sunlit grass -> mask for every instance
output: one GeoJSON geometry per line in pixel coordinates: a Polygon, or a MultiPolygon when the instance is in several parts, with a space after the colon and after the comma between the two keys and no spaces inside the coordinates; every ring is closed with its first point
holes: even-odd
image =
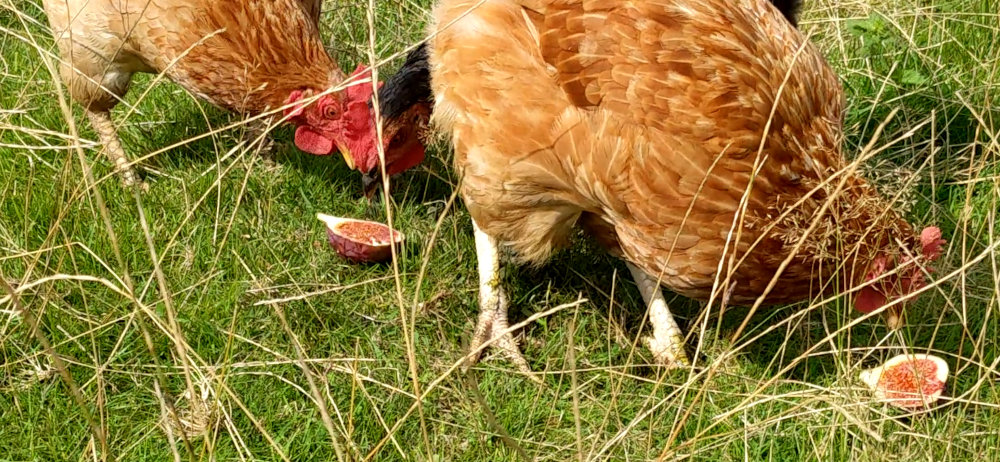
{"type": "MultiPolygon", "coordinates": [[[[74,138],[45,60],[53,57],[44,15],[34,1],[0,0],[0,279],[0,452],[4,460],[347,460],[644,460],[660,456],[700,460],[992,460],[1000,457],[1000,339],[997,211],[1000,207],[1000,111],[1000,5],[995,0],[840,2],[807,2],[802,24],[842,77],[848,100],[846,153],[856,155],[895,108],[880,143],[908,135],[865,165],[865,171],[914,223],[939,225],[950,242],[935,286],[909,310],[905,330],[890,334],[876,318],[861,322],[846,306],[796,306],[759,312],[736,342],[729,341],[748,309],[734,308],[699,325],[700,305],[667,293],[672,307],[701,342],[699,361],[712,373],[665,372],[649,365],[651,357],[638,340],[644,329],[642,302],[622,265],[583,241],[540,270],[512,267],[506,276],[515,324],[538,312],[555,311],[523,328],[522,350],[547,383],[541,388],[487,357],[468,377],[456,371],[477,314],[475,256],[467,213],[454,197],[448,145],[435,146],[424,165],[394,182],[393,219],[410,238],[395,268],[347,264],[328,249],[316,212],[385,220],[385,208],[360,201],[359,178],[336,157],[315,158],[295,150],[286,127],[272,131],[277,146],[272,160],[240,146],[241,121],[149,76],[140,76],[125,102],[137,109],[125,120],[125,104],[115,111],[126,150],[135,158],[178,145],[143,161],[152,189],[139,197],[124,189],[92,146],[96,137],[76,107],[72,116],[80,136],[74,138]],[[956,398],[937,409],[911,417],[873,402],[856,379],[859,369],[899,352],[902,346],[945,356],[955,373],[947,394],[956,398]],[[83,148],[97,186],[87,180],[75,147],[83,148]],[[72,380],[61,377],[54,351],[72,380]]],[[[323,33],[345,70],[371,56],[390,58],[421,37],[430,1],[326,4],[323,33]]],[[[381,70],[391,73],[398,57],[381,70]]]]}

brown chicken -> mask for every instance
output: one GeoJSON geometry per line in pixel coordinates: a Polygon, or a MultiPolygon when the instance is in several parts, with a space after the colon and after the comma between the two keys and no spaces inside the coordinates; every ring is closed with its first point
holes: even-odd
{"type": "MultiPolygon", "coordinates": [[[[924,284],[923,264],[939,256],[943,242],[937,227],[917,232],[848,163],[841,152],[843,95],[838,79],[816,48],[793,26],[795,2],[756,0],[648,0],[644,2],[528,0],[443,0],[436,7],[427,45],[413,50],[399,78],[390,78],[379,92],[387,173],[397,171],[392,162],[407,164],[423,154],[412,147],[413,125],[433,102],[433,119],[453,140],[462,196],[473,220],[479,266],[481,312],[471,347],[475,353],[491,338],[522,370],[529,370],[508,329],[505,296],[498,279],[499,245],[509,246],[523,263],[540,264],[569,240],[574,226],[580,226],[611,252],[625,260],[649,308],[653,334],[646,343],[662,365],[687,364],[682,337],[657,283],[686,296],[742,304],[795,302],[820,293],[852,292],[856,309],[869,313],[913,292],[924,284]]],[[[379,172],[377,151],[351,153],[364,173],[379,172]]],[[[899,323],[899,302],[885,309],[891,326],[899,323]]]]}
{"type": "MultiPolygon", "coordinates": [[[[127,92],[133,72],[162,73],[191,93],[227,110],[256,115],[301,100],[301,104],[286,112],[297,126],[296,145],[309,153],[325,155],[340,147],[346,152],[355,140],[348,137],[357,130],[345,130],[342,113],[368,112],[367,100],[372,94],[370,81],[344,92],[309,98],[341,83],[346,77],[325,50],[318,29],[321,0],[143,0],[126,2],[118,0],[44,0],[44,6],[62,57],[60,71],[73,99],[83,106],[109,157],[127,185],[141,183],[120,144],[109,112],[127,92]]],[[[365,73],[364,67],[359,67],[357,74],[365,73]]]]}

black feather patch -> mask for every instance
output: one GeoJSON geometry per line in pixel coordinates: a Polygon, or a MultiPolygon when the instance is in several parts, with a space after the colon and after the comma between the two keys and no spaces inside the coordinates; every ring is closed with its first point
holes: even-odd
{"type": "Polygon", "coordinates": [[[801,0],[771,0],[772,4],[779,10],[792,25],[797,27],[797,18],[801,4],[801,0]]]}
{"type": "Polygon", "coordinates": [[[388,78],[378,93],[381,114],[384,119],[392,119],[400,116],[408,109],[417,104],[423,103],[432,104],[433,96],[431,90],[427,43],[422,43],[408,54],[405,62],[398,72],[388,78]]]}

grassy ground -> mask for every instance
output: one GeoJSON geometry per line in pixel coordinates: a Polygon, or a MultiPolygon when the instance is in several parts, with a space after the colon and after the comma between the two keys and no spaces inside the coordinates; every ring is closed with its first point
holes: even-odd
{"type": "MultiPolygon", "coordinates": [[[[206,106],[171,84],[140,76],[126,100],[137,109],[126,119],[124,104],[116,113],[126,149],[136,156],[161,151],[143,163],[151,172],[151,192],[137,196],[124,189],[92,148],[95,135],[74,108],[78,139],[59,106],[60,96],[44,59],[52,45],[37,0],[0,0],[0,279],[0,441],[0,460],[491,460],[644,460],[660,456],[698,460],[1000,460],[1000,323],[997,212],[1000,199],[1000,5],[996,0],[807,2],[803,25],[841,74],[848,94],[848,151],[857,153],[892,109],[899,109],[879,144],[888,148],[866,164],[868,172],[916,223],[937,223],[950,241],[937,286],[909,311],[907,328],[892,334],[875,320],[852,324],[857,315],[839,304],[792,306],[757,314],[735,344],[728,340],[747,312],[736,308],[695,329],[710,376],[658,370],[637,340],[645,327],[638,293],[619,264],[582,242],[539,271],[512,268],[507,275],[515,323],[539,311],[556,311],[523,329],[523,351],[546,382],[541,387],[510,371],[510,363],[486,359],[469,376],[455,372],[476,315],[475,258],[468,217],[453,197],[446,145],[436,148],[425,165],[396,182],[392,200],[395,224],[412,237],[396,266],[349,266],[326,247],[316,212],[385,219],[385,210],[359,201],[359,179],[335,158],[314,158],[296,151],[285,128],[276,130],[277,150],[273,162],[238,146],[242,130],[238,119],[206,106]],[[944,355],[955,372],[948,393],[955,398],[930,411],[908,416],[873,402],[856,379],[858,371],[901,351],[905,347],[944,355]],[[81,143],[98,184],[88,182],[74,142],[81,143]],[[176,411],[183,423],[160,424],[176,411]]],[[[376,56],[390,57],[419,37],[429,1],[376,2],[376,56]]],[[[347,1],[327,1],[324,30],[345,69],[368,56],[366,9],[347,1]]],[[[669,300],[685,324],[699,315],[700,305],[678,297],[669,300]]]]}

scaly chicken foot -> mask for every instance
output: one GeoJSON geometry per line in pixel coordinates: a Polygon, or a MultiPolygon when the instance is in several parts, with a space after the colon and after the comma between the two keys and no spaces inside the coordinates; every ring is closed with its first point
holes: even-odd
{"type": "Polygon", "coordinates": [[[148,185],[142,181],[129,161],[120,143],[115,127],[108,111],[87,110],[86,112],[92,127],[96,131],[108,157],[121,177],[123,185],[127,188],[136,187],[143,191],[148,191],[148,185]]]}
{"type": "Polygon", "coordinates": [[[684,338],[683,333],[674,319],[662,294],[662,290],[657,280],[631,263],[626,263],[649,310],[649,318],[653,328],[653,335],[644,339],[647,346],[658,363],[669,368],[687,367],[690,363],[684,349],[684,338]]]}
{"type": "Polygon", "coordinates": [[[269,165],[273,164],[274,160],[273,154],[274,148],[274,142],[269,133],[272,121],[268,118],[256,118],[246,122],[242,139],[245,146],[258,151],[265,163],[269,165]]]}
{"type": "Polygon", "coordinates": [[[500,267],[499,246],[496,240],[485,233],[473,222],[480,283],[480,291],[479,298],[480,312],[474,334],[470,344],[470,354],[464,366],[466,370],[475,364],[479,359],[486,343],[497,349],[523,373],[536,382],[541,381],[533,373],[522,353],[509,327],[507,306],[508,299],[500,283],[500,267]]]}

